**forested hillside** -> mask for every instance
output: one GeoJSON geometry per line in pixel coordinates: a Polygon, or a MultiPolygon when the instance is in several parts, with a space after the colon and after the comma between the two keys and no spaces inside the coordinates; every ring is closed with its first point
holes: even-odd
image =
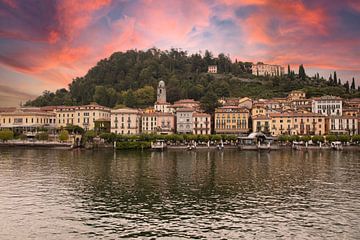
{"type": "Polygon", "coordinates": [[[328,81],[318,75],[311,77],[306,76],[305,69],[301,66],[298,73],[290,72],[282,77],[256,77],[251,74],[251,63],[247,62],[233,61],[227,56],[222,53],[215,57],[207,50],[204,54],[198,53],[189,55],[186,51],[174,49],[164,51],[154,48],[145,51],[131,50],[124,52],[113,53],[109,58],[99,61],[95,67],[91,68],[85,76],[75,78],[69,85],[69,89],[60,89],[55,92],[46,91],[33,101],[28,101],[25,105],[32,106],[61,105],[74,105],[87,104],[94,101],[104,106],[113,107],[117,105],[125,105],[129,107],[144,107],[152,105],[156,99],[155,90],[159,81],[164,80],[166,84],[168,101],[172,102],[184,98],[191,98],[205,102],[213,101],[220,97],[241,97],[246,96],[258,98],[285,97],[291,90],[304,89],[309,97],[330,94],[346,97],[360,97],[360,92],[347,82],[343,84],[336,76],[336,72],[328,81]],[[208,65],[218,65],[218,74],[207,74],[208,65]]]}

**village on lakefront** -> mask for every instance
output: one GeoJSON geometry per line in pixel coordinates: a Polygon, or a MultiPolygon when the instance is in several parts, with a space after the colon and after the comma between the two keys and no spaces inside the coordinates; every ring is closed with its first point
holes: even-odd
{"type": "MultiPolygon", "coordinates": [[[[304,89],[290,90],[286,97],[260,98],[254,98],[250,96],[239,97],[215,96],[206,93],[200,101],[190,98],[177,100],[170,103],[167,98],[167,80],[159,80],[156,87],[156,100],[153,105],[142,108],[128,107],[134,100],[129,92],[126,93],[127,105],[118,105],[112,108],[93,102],[82,105],[49,105],[36,107],[29,104],[19,107],[6,107],[0,108],[0,146],[22,146],[63,147],[67,148],[82,147],[90,148],[99,147],[112,147],[120,149],[173,148],[181,148],[192,150],[199,148],[237,148],[245,150],[277,149],[281,146],[292,146],[297,149],[319,148],[328,149],[340,149],[344,147],[356,145],[360,142],[360,98],[344,98],[334,95],[327,95],[308,97],[304,89]]],[[[258,78],[278,79],[285,76],[289,78],[307,78],[304,68],[301,64],[298,75],[289,68],[286,74],[283,66],[258,63],[248,65],[248,72],[258,78]]],[[[208,77],[215,77],[218,73],[218,64],[206,66],[208,77]]],[[[351,87],[347,81],[345,87],[349,94],[358,92],[353,79],[351,87]]],[[[343,87],[337,79],[336,72],[329,79],[331,85],[343,87]]],[[[314,78],[319,80],[320,76],[316,74],[314,78]]],[[[258,81],[249,78],[245,81],[258,81]]]]}

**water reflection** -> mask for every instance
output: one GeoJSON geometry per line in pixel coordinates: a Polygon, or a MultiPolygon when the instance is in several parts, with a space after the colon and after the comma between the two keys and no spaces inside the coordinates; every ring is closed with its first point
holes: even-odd
{"type": "Polygon", "coordinates": [[[293,238],[305,239],[332,238],[356,239],[360,234],[358,226],[360,216],[359,191],[360,162],[358,152],[304,151],[252,152],[226,151],[169,151],[165,152],[133,151],[71,151],[12,149],[2,149],[0,165],[0,213],[7,230],[5,234],[6,238],[43,238],[50,239],[69,238],[86,239],[90,237],[111,239],[123,237],[226,238],[284,239],[293,238]],[[32,230],[28,230],[28,222],[32,222],[32,230]]]}

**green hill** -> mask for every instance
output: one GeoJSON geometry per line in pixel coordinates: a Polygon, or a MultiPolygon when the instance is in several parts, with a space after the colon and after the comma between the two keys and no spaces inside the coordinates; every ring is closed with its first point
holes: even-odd
{"type": "Polygon", "coordinates": [[[233,61],[222,53],[215,57],[208,50],[203,54],[189,54],[185,51],[174,49],[166,51],[153,48],[146,51],[131,50],[124,52],[113,53],[110,57],[99,61],[85,76],[75,78],[69,85],[69,89],[60,89],[55,92],[46,91],[36,99],[25,103],[28,106],[65,105],[76,105],[87,104],[94,101],[104,106],[113,107],[120,104],[132,107],[144,107],[153,105],[155,98],[155,90],[160,79],[166,82],[168,102],[172,102],[184,98],[191,98],[205,102],[221,97],[241,97],[248,96],[254,98],[262,98],[283,97],[293,90],[302,89],[306,92],[308,97],[330,94],[347,98],[354,97],[360,97],[360,92],[350,87],[349,83],[341,84],[338,79],[329,81],[319,77],[300,76],[293,72],[281,77],[256,77],[251,74],[251,63],[247,62],[233,61]],[[207,74],[208,65],[218,65],[218,74],[207,74]]]}

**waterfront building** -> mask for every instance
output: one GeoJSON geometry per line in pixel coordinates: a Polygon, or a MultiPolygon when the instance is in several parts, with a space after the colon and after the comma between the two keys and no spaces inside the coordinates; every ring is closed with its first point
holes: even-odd
{"type": "Polygon", "coordinates": [[[279,65],[273,65],[261,63],[257,63],[252,65],[252,74],[258,76],[280,76],[284,75],[284,67],[283,67],[279,65]]]}
{"type": "Polygon", "coordinates": [[[141,133],[147,133],[166,134],[170,134],[174,133],[175,129],[175,118],[174,114],[170,113],[154,112],[152,113],[143,113],[141,117],[142,127],[141,131],[143,132],[141,133]]]}
{"type": "Polygon", "coordinates": [[[196,111],[192,108],[183,108],[185,107],[177,109],[176,114],[176,127],[177,133],[182,134],[189,134],[193,133],[194,124],[193,119],[193,113],[196,111]]]}
{"type": "Polygon", "coordinates": [[[210,134],[211,134],[211,115],[209,114],[204,113],[194,112],[192,116],[193,118],[193,134],[203,135],[210,134]]]}
{"type": "Polygon", "coordinates": [[[241,107],[233,106],[226,106],[215,109],[215,126],[214,131],[218,134],[243,134],[248,133],[250,129],[249,122],[250,113],[249,109],[241,107]]]}
{"type": "Polygon", "coordinates": [[[126,134],[130,135],[139,134],[141,129],[141,113],[138,109],[124,108],[118,108],[120,109],[115,109],[111,110],[111,132],[117,134],[126,134]]]}
{"type": "Polygon", "coordinates": [[[175,131],[175,115],[171,113],[156,113],[156,133],[159,134],[165,135],[168,134],[173,134],[175,131]]]}
{"type": "Polygon", "coordinates": [[[358,134],[359,132],[359,128],[358,126],[359,122],[359,118],[354,116],[342,115],[344,116],[331,116],[327,119],[328,123],[327,125],[328,127],[327,132],[333,134],[347,134],[351,135],[358,134]]]}
{"type": "Polygon", "coordinates": [[[271,121],[271,117],[267,114],[257,114],[259,115],[252,116],[252,120],[253,132],[262,132],[266,134],[270,134],[271,132],[271,125],[270,127],[271,121]]]}
{"type": "Polygon", "coordinates": [[[4,112],[0,113],[0,128],[7,128],[19,133],[24,133],[37,132],[37,130],[42,128],[53,129],[56,127],[56,117],[55,113],[51,112],[43,112],[38,108],[30,110],[31,109],[21,110],[23,109],[18,109],[14,111],[4,112]]]}
{"type": "Polygon", "coordinates": [[[217,65],[211,65],[209,66],[208,67],[208,73],[212,73],[216,74],[217,72],[217,65]]]}
{"type": "Polygon", "coordinates": [[[68,125],[75,125],[79,126],[85,130],[93,130],[95,126],[95,121],[98,119],[105,119],[110,120],[111,112],[109,108],[99,105],[96,103],[92,103],[88,105],[76,106],[59,106],[53,109],[56,114],[56,125],[58,128],[67,126],[68,125]]]}
{"type": "Polygon", "coordinates": [[[291,112],[287,113],[272,113],[269,115],[271,119],[270,129],[272,136],[277,136],[285,134],[292,135],[324,135],[326,132],[326,119],[323,115],[315,113],[291,112]]]}
{"type": "Polygon", "coordinates": [[[340,97],[330,96],[323,96],[321,97],[313,98],[312,101],[312,112],[321,114],[325,116],[341,116],[342,114],[342,100],[340,97]]]}
{"type": "Polygon", "coordinates": [[[157,122],[156,117],[156,113],[154,112],[150,112],[146,113],[146,112],[141,115],[141,132],[144,133],[155,133],[156,131],[157,122]]]}

